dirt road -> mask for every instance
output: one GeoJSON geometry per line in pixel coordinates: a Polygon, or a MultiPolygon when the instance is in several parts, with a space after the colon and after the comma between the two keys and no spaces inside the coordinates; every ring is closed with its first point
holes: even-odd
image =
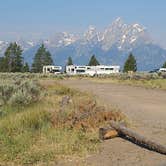
{"type": "MultiPolygon", "coordinates": [[[[104,102],[120,109],[132,122],[136,131],[137,131],[152,139],[157,141],[162,144],[166,145],[166,91],[158,90],[147,89],[139,87],[133,87],[124,85],[120,85],[107,83],[102,83],[92,82],[85,80],[66,80],[61,82],[79,90],[91,92],[98,97],[104,102]]],[[[101,152],[87,157],[86,161],[87,165],[102,166],[166,166],[166,156],[148,150],[140,147],[134,144],[120,138],[116,138],[111,140],[105,141],[102,145],[101,152]]]]}

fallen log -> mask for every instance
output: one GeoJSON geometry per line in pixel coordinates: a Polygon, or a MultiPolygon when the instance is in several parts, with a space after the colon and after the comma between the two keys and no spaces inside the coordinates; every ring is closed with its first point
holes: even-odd
{"type": "Polygon", "coordinates": [[[103,141],[103,139],[114,138],[114,137],[109,137],[109,133],[113,131],[114,130],[116,130],[117,134],[118,135],[114,135],[115,137],[118,136],[119,136],[132,142],[138,145],[148,149],[151,150],[155,151],[159,153],[164,154],[166,155],[166,146],[162,145],[143,136],[126,127],[125,126],[114,121],[111,121],[110,124],[111,128],[103,128],[99,129],[99,136],[103,141]]]}
{"type": "Polygon", "coordinates": [[[100,140],[104,140],[114,138],[118,136],[118,132],[114,129],[109,127],[110,128],[100,128],[99,131],[99,138],[100,140]]]}

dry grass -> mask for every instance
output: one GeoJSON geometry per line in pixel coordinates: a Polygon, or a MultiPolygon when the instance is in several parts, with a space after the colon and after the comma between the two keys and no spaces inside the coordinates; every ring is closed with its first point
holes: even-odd
{"type": "Polygon", "coordinates": [[[111,111],[99,104],[93,96],[89,94],[80,92],[58,84],[54,78],[45,78],[40,80],[40,85],[44,95],[40,100],[30,105],[22,107],[16,107],[6,106],[1,108],[1,111],[5,113],[0,118],[0,165],[49,165],[52,163],[56,164],[60,161],[64,160],[73,159],[83,157],[90,153],[97,151],[99,143],[98,136],[98,127],[102,126],[112,119],[120,121],[125,118],[118,112],[114,110],[111,111]]]}
{"type": "MultiPolygon", "coordinates": [[[[86,93],[84,93],[71,89],[61,85],[55,82],[48,81],[47,84],[49,84],[49,88],[51,89],[51,94],[47,96],[47,102],[53,101],[57,101],[56,105],[56,109],[50,110],[52,116],[52,120],[51,121],[54,127],[60,127],[64,126],[65,127],[67,126],[71,128],[76,128],[80,130],[80,129],[86,131],[94,130],[98,129],[99,126],[104,124],[106,122],[111,121],[109,120],[121,121],[125,119],[125,116],[120,113],[120,111],[115,109],[111,109],[101,105],[97,101],[95,97],[90,94],[86,93]],[[68,97],[68,101],[66,104],[62,104],[63,100],[64,97],[68,97]],[[58,98],[57,95],[55,100],[55,94],[58,94],[58,98]],[[51,84],[55,84],[52,87],[51,84]]],[[[48,86],[44,84],[47,82],[43,82],[45,83],[40,83],[45,86],[48,86]]]]}
{"type": "Polygon", "coordinates": [[[166,90],[166,82],[165,75],[160,75],[162,76],[155,74],[151,74],[137,73],[133,75],[130,75],[124,74],[116,75],[102,76],[91,78],[93,77],[90,77],[84,78],[95,82],[104,83],[110,83],[121,84],[135,86],[146,87],[144,88],[161,89],[166,90]]]}

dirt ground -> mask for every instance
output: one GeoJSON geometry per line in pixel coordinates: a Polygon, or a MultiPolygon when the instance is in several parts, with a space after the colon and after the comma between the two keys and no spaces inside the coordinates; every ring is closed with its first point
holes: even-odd
{"type": "MultiPolygon", "coordinates": [[[[150,89],[145,89],[145,88],[114,84],[106,83],[101,83],[93,82],[86,80],[63,80],[62,83],[74,88],[78,89],[82,91],[87,91],[92,93],[105,103],[118,108],[131,120],[135,130],[147,137],[152,139],[166,146],[166,91],[150,89]]],[[[115,139],[104,141],[101,145],[101,150],[99,153],[88,156],[85,161],[86,165],[99,166],[166,166],[166,156],[143,148],[136,145],[120,138],[115,138],[115,139]]]]}

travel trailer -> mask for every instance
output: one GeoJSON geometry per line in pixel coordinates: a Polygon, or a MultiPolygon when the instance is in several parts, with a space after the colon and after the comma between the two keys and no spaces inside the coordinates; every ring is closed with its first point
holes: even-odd
{"type": "Polygon", "coordinates": [[[46,65],[48,66],[43,66],[43,73],[46,74],[51,73],[56,74],[60,74],[62,70],[62,67],[60,66],[46,65]]]}
{"type": "Polygon", "coordinates": [[[166,72],[166,68],[161,68],[160,67],[159,72],[166,72]]]}
{"type": "Polygon", "coordinates": [[[66,73],[70,75],[89,75],[91,76],[104,74],[119,73],[120,69],[120,66],[108,66],[104,65],[92,66],[83,66],[69,65],[71,66],[66,66],[66,73]]]}

